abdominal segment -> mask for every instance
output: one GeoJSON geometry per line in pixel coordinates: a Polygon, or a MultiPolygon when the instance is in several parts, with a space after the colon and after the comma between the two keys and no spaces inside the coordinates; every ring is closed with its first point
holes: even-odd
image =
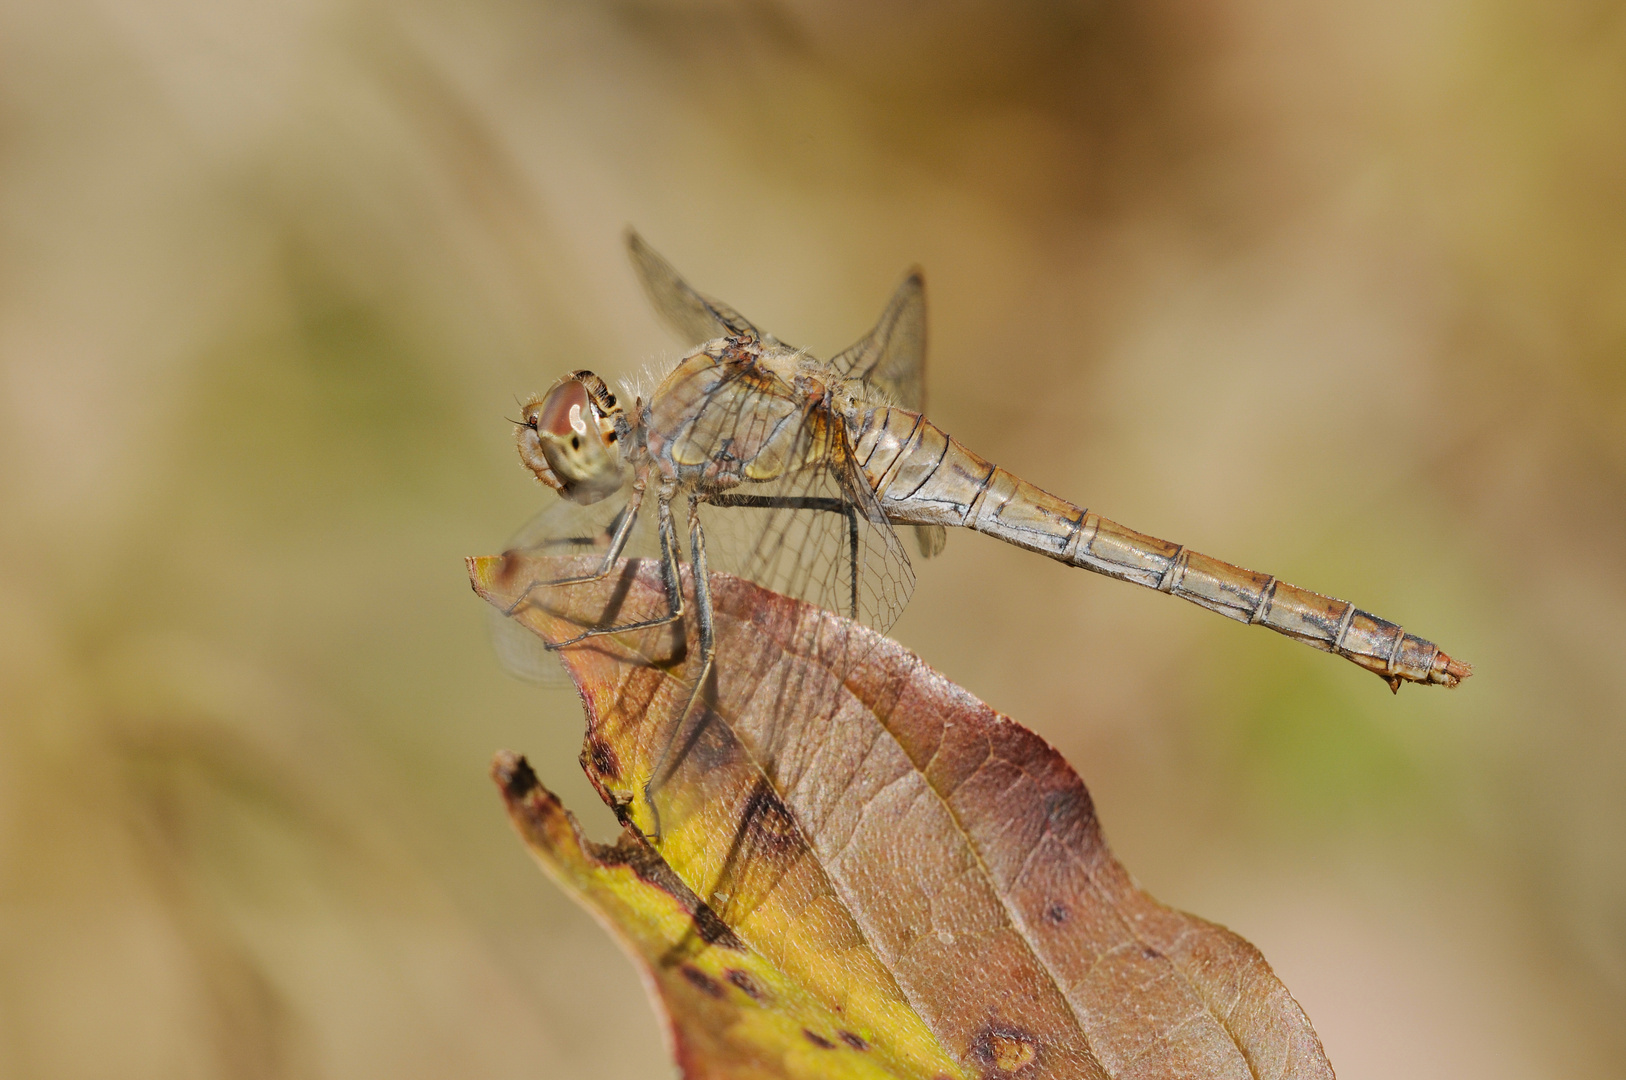
{"type": "Polygon", "coordinates": [[[970,528],[1066,563],[1177,596],[1241,622],[1259,624],[1314,647],[1340,655],[1382,676],[1395,689],[1403,680],[1454,686],[1472,669],[1444,654],[1437,646],[1350,604],[1134,531],[1041,490],[973,453],[918,413],[881,406],[855,416],[849,427],[857,458],[889,519],[897,523],[955,525],[970,528]]]}

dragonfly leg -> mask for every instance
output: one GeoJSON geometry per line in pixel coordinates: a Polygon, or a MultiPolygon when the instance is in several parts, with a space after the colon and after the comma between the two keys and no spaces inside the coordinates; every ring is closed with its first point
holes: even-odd
{"type": "Polygon", "coordinates": [[[520,552],[530,555],[546,555],[561,549],[590,548],[603,548],[613,541],[629,511],[630,500],[602,530],[595,534],[556,537],[510,548],[509,552],[520,552]]]}
{"type": "MultiPolygon", "coordinates": [[[[617,516],[607,551],[598,569],[591,574],[544,581],[539,580],[530,582],[503,612],[510,617],[526,603],[530,594],[537,588],[578,584],[596,581],[608,575],[624,550],[637,517],[644,492],[643,482],[637,482],[626,505],[617,516]]],[[[594,543],[590,538],[570,538],[562,542],[567,544],[594,543]]]]}
{"type": "Polygon", "coordinates": [[[699,498],[691,495],[689,506],[691,565],[696,610],[697,634],[700,652],[700,663],[672,733],[645,786],[645,801],[650,811],[653,828],[652,838],[658,840],[661,835],[660,817],[653,796],[671,777],[693,749],[705,731],[708,717],[704,713],[691,727],[690,718],[712,674],[715,651],[715,634],[713,608],[709,588],[709,570],[703,530],[697,510],[699,498]]]}
{"type": "MultiPolygon", "coordinates": [[[[663,580],[668,601],[667,614],[655,618],[610,626],[592,628],[563,641],[546,643],[545,647],[551,651],[557,651],[593,637],[661,626],[679,621],[685,616],[678,565],[678,546],[675,539],[668,497],[664,493],[658,497],[658,514],[663,580]]],[[[567,583],[576,580],[597,580],[592,578],[567,579],[567,583]]]]}
{"type": "Polygon", "coordinates": [[[858,559],[859,533],[856,507],[848,502],[845,511],[848,523],[849,537],[850,617],[855,621],[859,620],[858,597],[859,592],[858,559]]]}
{"type": "Polygon", "coordinates": [[[812,496],[773,496],[732,493],[723,493],[705,500],[713,506],[782,509],[808,509],[844,514],[848,523],[850,582],[850,616],[855,620],[859,618],[858,607],[859,577],[857,568],[859,541],[858,512],[853,502],[841,498],[812,496]]]}

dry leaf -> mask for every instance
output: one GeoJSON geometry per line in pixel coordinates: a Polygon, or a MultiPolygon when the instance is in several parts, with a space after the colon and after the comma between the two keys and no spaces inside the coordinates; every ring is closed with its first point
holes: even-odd
{"type": "MultiPolygon", "coordinates": [[[[583,768],[629,829],[615,849],[583,844],[552,797],[528,783],[512,759],[498,759],[514,819],[544,862],[633,948],[672,1017],[675,1045],[685,1077],[943,1076],[993,1078],[1194,1077],[1225,1079],[1333,1076],[1309,1021],[1254,947],[1225,929],[1164,907],[1138,888],[1106,848],[1084,784],[1053,748],[937,674],[901,646],[837,616],[724,575],[711,577],[719,655],[714,681],[680,725],[698,649],[668,627],[591,638],[560,653],[587,706],[583,768]]],[[[660,614],[666,603],[655,564],[629,562],[598,583],[532,591],[515,617],[547,640],[559,641],[608,618],[621,623],[660,614]]],[[[588,562],[514,557],[470,560],[476,591],[506,610],[529,582],[583,572],[588,562]]]]}

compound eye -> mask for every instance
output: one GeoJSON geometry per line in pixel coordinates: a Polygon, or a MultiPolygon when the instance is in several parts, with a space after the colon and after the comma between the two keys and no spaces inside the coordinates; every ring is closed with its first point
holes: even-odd
{"type": "Polygon", "coordinates": [[[581,383],[572,379],[557,386],[548,394],[536,419],[538,430],[578,446],[575,441],[586,436],[593,419],[590,401],[585,388],[581,383]]]}

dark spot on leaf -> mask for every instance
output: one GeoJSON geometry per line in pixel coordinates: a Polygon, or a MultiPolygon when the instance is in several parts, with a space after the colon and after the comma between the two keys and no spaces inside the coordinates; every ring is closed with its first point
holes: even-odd
{"type": "Polygon", "coordinates": [[[724,993],[723,987],[716,980],[692,965],[686,965],[680,970],[685,978],[700,991],[714,998],[721,998],[724,993]]]}
{"type": "Polygon", "coordinates": [[[694,912],[692,917],[696,931],[700,938],[708,944],[722,944],[730,948],[741,950],[745,947],[740,940],[721,918],[708,906],[701,904],[694,912]]]}
{"type": "Polygon", "coordinates": [[[1070,910],[1066,904],[1060,901],[1053,901],[1046,910],[1045,917],[1048,922],[1054,925],[1064,924],[1070,917],[1070,910]]]}
{"type": "Polygon", "coordinates": [[[737,969],[730,969],[727,973],[727,977],[730,982],[753,1000],[759,1002],[764,1001],[765,993],[747,972],[737,969]]]}
{"type": "Polygon", "coordinates": [[[1162,958],[1163,954],[1158,950],[1149,946],[1144,946],[1142,950],[1143,957],[1147,959],[1157,959],[1162,958]]]}
{"type": "Polygon", "coordinates": [[[807,1040],[822,1049],[833,1049],[835,1044],[814,1032],[804,1028],[802,1033],[807,1040]]]}
{"type": "Polygon", "coordinates": [[[521,756],[508,756],[499,761],[497,767],[499,781],[508,797],[515,799],[522,798],[539,785],[539,780],[526,759],[521,756]]]}
{"type": "Polygon", "coordinates": [[[1044,801],[1049,830],[1062,837],[1073,837],[1086,827],[1093,817],[1093,806],[1089,796],[1081,784],[1074,784],[1049,794],[1044,801]]]}
{"type": "Polygon", "coordinates": [[[838,1034],[842,1041],[854,1049],[860,1051],[867,1051],[869,1047],[867,1041],[860,1036],[849,1031],[843,1030],[838,1032],[838,1034]]]}
{"type": "Polygon", "coordinates": [[[586,753],[593,769],[600,777],[613,780],[620,778],[620,766],[618,756],[611,745],[597,736],[591,736],[588,741],[586,753]]]}
{"type": "Polygon", "coordinates": [[[974,1039],[970,1048],[972,1056],[981,1064],[991,1069],[993,1077],[1017,1076],[1035,1062],[1038,1056],[1036,1041],[1033,1036],[1012,1027],[992,1027],[984,1030],[974,1039]]]}

